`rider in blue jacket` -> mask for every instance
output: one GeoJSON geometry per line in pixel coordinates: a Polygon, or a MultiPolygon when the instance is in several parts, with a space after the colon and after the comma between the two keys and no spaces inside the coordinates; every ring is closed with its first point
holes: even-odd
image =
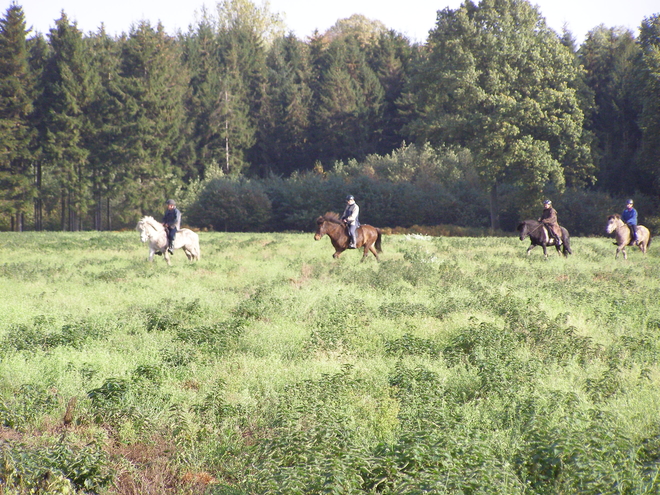
{"type": "Polygon", "coordinates": [[[637,232],[636,228],[637,224],[637,212],[633,206],[633,200],[629,199],[627,202],[626,209],[622,212],[621,218],[629,227],[631,231],[632,237],[632,244],[636,245],[638,241],[637,236],[637,232]]]}

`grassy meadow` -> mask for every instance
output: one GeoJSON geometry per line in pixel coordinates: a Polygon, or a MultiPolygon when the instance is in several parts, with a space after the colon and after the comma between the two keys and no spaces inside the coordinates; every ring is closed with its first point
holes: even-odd
{"type": "Polygon", "coordinates": [[[252,234],[200,233],[201,261],[192,264],[177,250],[168,269],[162,258],[146,263],[147,249],[136,232],[0,233],[0,402],[1,432],[0,493],[241,494],[660,494],[660,247],[652,244],[647,255],[629,247],[629,260],[615,259],[611,238],[573,238],[574,255],[564,259],[553,250],[546,261],[539,247],[526,257],[527,242],[514,237],[429,237],[414,235],[385,235],[380,264],[371,256],[360,264],[361,252],[346,252],[336,261],[328,238],[315,242],[312,234],[252,234]]]}

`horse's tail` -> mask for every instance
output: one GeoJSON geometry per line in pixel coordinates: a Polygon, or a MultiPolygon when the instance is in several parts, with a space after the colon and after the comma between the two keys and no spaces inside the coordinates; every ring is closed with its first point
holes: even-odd
{"type": "Polygon", "coordinates": [[[382,253],[381,242],[381,230],[378,228],[376,228],[377,234],[377,238],[375,243],[375,247],[378,253],[382,253]]]}
{"type": "Polygon", "coordinates": [[[564,228],[562,228],[562,232],[563,251],[564,255],[569,254],[573,254],[570,245],[570,237],[567,230],[564,228]]]}
{"type": "Polygon", "coordinates": [[[200,260],[201,258],[201,253],[198,234],[195,233],[194,240],[194,253],[193,253],[196,260],[200,260]]]}

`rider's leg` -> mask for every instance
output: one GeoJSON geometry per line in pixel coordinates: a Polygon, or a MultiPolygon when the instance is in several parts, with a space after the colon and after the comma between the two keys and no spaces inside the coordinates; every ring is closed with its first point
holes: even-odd
{"type": "Polygon", "coordinates": [[[632,238],[632,245],[636,245],[638,242],[637,229],[635,225],[630,225],[630,227],[632,238]]]}
{"type": "Polygon", "coordinates": [[[174,241],[177,231],[176,227],[170,227],[168,231],[168,249],[171,255],[172,254],[174,249],[173,247],[174,241]]]}
{"type": "Polygon", "coordinates": [[[348,229],[349,239],[349,248],[353,249],[356,248],[357,232],[357,228],[355,224],[351,224],[348,229]]]}
{"type": "Polygon", "coordinates": [[[562,242],[561,237],[554,229],[550,229],[552,233],[554,239],[557,246],[561,246],[562,242]]]}

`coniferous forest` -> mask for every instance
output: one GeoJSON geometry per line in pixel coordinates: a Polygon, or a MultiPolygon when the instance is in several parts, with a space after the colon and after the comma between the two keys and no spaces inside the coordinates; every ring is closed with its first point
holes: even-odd
{"type": "Polygon", "coordinates": [[[222,0],[187,31],[173,35],[145,21],[119,36],[109,36],[102,28],[85,34],[63,13],[48,33],[33,33],[19,3],[12,3],[0,19],[0,230],[115,230],[133,227],[141,215],[160,216],[165,198],[174,197],[184,213],[184,223],[195,228],[228,231],[274,231],[309,230],[318,214],[342,208],[345,194],[355,194],[366,222],[383,227],[444,224],[508,231],[523,217],[538,215],[541,199],[551,197],[563,224],[576,235],[601,233],[606,214],[621,211],[627,198],[634,197],[641,221],[657,232],[660,186],[660,13],[640,20],[638,34],[620,27],[595,26],[579,46],[570,32],[557,33],[547,26],[542,13],[527,0],[467,0],[457,9],[438,10],[436,24],[423,44],[415,43],[380,23],[357,15],[339,21],[330,29],[302,41],[289,32],[277,16],[248,0],[222,0]]]}

